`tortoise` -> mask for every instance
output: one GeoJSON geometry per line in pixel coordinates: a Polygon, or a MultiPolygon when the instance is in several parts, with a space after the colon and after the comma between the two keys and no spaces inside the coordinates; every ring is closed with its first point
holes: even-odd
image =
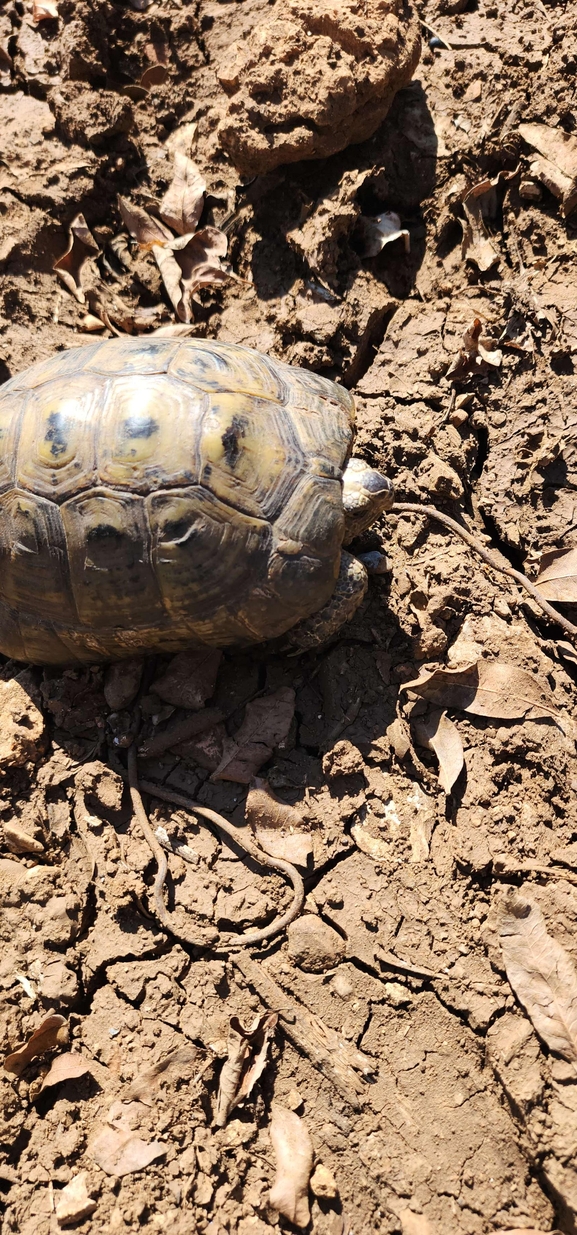
{"type": "Polygon", "coordinates": [[[244,647],[285,635],[296,648],[315,647],[351,617],[367,591],[365,566],[343,548],[394,501],[391,481],[351,455],[354,432],[354,399],[344,387],[241,346],[211,340],[127,337],[87,344],[60,353],[7,381],[0,394],[0,650],[9,657],[39,664],[94,663],[148,653],[198,647],[244,647]]]}

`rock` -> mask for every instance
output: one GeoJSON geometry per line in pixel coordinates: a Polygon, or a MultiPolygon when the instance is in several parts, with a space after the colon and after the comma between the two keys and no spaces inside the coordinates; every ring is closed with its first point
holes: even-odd
{"type": "Polygon", "coordinates": [[[55,1195],[55,1211],[57,1220],[60,1227],[64,1227],[83,1220],[91,1215],[97,1207],[97,1202],[87,1192],[87,1173],[84,1171],[73,1177],[60,1193],[55,1195]]]}
{"type": "Polygon", "coordinates": [[[38,854],[44,852],[44,846],[41,841],[32,836],[16,823],[12,821],[4,821],[0,827],[0,834],[2,834],[7,847],[11,853],[34,853],[38,854]]]}
{"type": "Polygon", "coordinates": [[[316,1167],[310,1181],[311,1190],[314,1196],[320,1199],[327,1200],[336,1200],[340,1194],[333,1174],[329,1168],[320,1163],[316,1167]]]}
{"type": "Polygon", "coordinates": [[[364,773],[364,762],[361,753],[353,744],[346,740],[340,740],[324,756],[322,764],[324,774],[330,779],[343,776],[364,773]]]}
{"type": "Polygon", "coordinates": [[[279,0],[266,19],[258,22],[243,40],[228,45],[216,66],[218,78],[230,99],[219,130],[220,140],[237,169],[249,175],[267,172],[280,165],[306,159],[324,158],[372,135],[383,120],[397,91],[409,82],[420,56],[419,19],[407,0],[397,5],[388,0],[291,0],[282,6],[279,0]]]}
{"type": "Polygon", "coordinates": [[[29,762],[37,762],[44,748],[44,719],[34,700],[37,694],[32,673],[25,671],[6,682],[0,682],[0,767],[10,767],[21,766],[29,762]]]}
{"type": "Polygon", "coordinates": [[[110,665],[105,672],[104,683],[104,696],[109,707],[114,711],[126,709],[131,705],[135,698],[139,688],[142,674],[143,662],[141,658],[133,658],[110,665]]]}
{"type": "Polygon", "coordinates": [[[339,934],[315,914],[305,914],[292,923],[288,929],[288,952],[294,963],[307,972],[323,972],[335,967],[343,960],[345,953],[345,944],[339,934]]]}
{"type": "Polygon", "coordinates": [[[174,656],[165,673],[154,682],[154,691],[164,702],[176,707],[181,707],[199,710],[214,692],[218,670],[222,656],[219,650],[206,648],[200,651],[184,652],[174,656]]]}

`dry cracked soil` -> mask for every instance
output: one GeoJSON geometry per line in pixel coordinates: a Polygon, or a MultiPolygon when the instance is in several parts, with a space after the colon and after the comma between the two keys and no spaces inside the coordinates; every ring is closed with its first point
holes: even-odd
{"type": "MultiPolygon", "coordinates": [[[[281,802],[295,808],[302,832],[282,831],[305,877],[306,912],[258,949],[203,951],[175,938],[153,912],[154,862],[136,822],[122,777],[139,665],[115,676],[101,666],[44,670],[3,661],[0,671],[0,1039],[10,1057],[51,1015],[36,1053],[3,1071],[0,1200],[4,1235],[53,1235],[67,1226],[84,1234],[258,1235],[296,1228],[271,1202],[279,1135],[270,1137],[274,1110],[283,1109],[312,1137],[315,1173],[292,1216],[316,1235],[485,1235],[498,1230],[575,1231],[577,1218],[577,761],[573,720],[577,656],[568,637],[521,587],[424,514],[392,512],[356,546],[383,551],[392,569],[372,577],[357,617],[321,652],[294,657],[276,649],[223,657],[205,701],[213,726],[181,737],[191,714],[186,665],[164,656],[145,667],[144,735],[150,749],[138,761],[142,778],[195,799],[246,830],[247,783],[212,778],[251,705],[272,695],[295,703],[260,772],[281,802]],[[530,678],[540,700],[470,710],[444,686],[439,699],[402,689],[430,666],[507,665],[511,693],[530,678]],[[228,1118],[217,1119],[219,1084],[261,1071],[228,1118]],[[507,904],[538,925],[512,958],[507,904]],[[443,708],[444,760],[458,759],[442,788],[432,734],[443,708]],[[279,1013],[258,1057],[261,1013],[279,1013]],[[170,725],[181,724],[179,741],[162,740],[170,725]]],[[[293,25],[267,36],[273,6],[260,0],[7,0],[0,6],[0,377],[103,335],[177,324],[154,257],[130,238],[118,210],[118,195],[153,214],[171,179],[174,150],[193,159],[207,182],[201,224],[224,231],[229,275],[194,290],[188,333],[240,343],[345,383],[358,407],[357,452],[394,479],[398,500],[427,503],[458,519],[498,560],[535,577],[542,554],[577,547],[577,231],[568,196],[576,173],[575,7],[563,0],[422,1],[410,30],[422,30],[422,57],[409,81],[414,49],[390,89],[400,87],[383,122],[333,110],[333,93],[347,90],[342,57],[355,60],[351,29],[383,32],[381,6],[343,4],[307,46],[309,85],[276,130],[279,148],[262,155],[267,93],[299,81],[290,42],[306,7],[287,6],[293,25]],[[555,133],[575,160],[563,201],[549,161],[529,143],[534,125],[555,133]],[[92,237],[81,276],[66,283],[52,270],[80,213],[92,237]],[[268,56],[266,82],[234,104],[244,63],[258,79],[259,55],[268,56]],[[379,247],[376,220],[393,212],[405,234],[379,247]],[[335,152],[330,126],[364,139],[335,152]]],[[[181,931],[240,932],[269,925],[291,903],[288,882],[182,808],[147,795],[146,808],[171,840],[166,901],[181,931]]]]}

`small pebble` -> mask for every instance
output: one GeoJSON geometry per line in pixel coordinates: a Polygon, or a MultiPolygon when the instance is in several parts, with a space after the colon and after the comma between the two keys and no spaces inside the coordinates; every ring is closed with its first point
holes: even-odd
{"type": "Polygon", "coordinates": [[[319,917],[313,914],[305,914],[293,922],[288,929],[288,953],[295,964],[306,972],[323,972],[336,966],[344,958],[345,944],[340,935],[319,917]]]}
{"type": "Polygon", "coordinates": [[[433,50],[438,49],[444,47],[443,41],[437,36],[432,36],[428,42],[429,47],[433,50]]]}
{"type": "Polygon", "coordinates": [[[336,1200],[339,1195],[337,1184],[333,1174],[329,1168],[319,1163],[314,1172],[311,1178],[310,1183],[311,1190],[314,1196],[320,1199],[331,1200],[336,1200]]]}
{"type": "Polygon", "coordinates": [[[286,1096],[284,1100],[284,1105],[290,1110],[294,1112],[301,1110],[304,1104],[304,1100],[296,1088],[292,1088],[286,1096]]]}

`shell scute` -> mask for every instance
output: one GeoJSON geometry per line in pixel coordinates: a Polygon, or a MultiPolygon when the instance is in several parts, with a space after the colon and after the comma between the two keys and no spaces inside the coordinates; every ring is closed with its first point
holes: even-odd
{"type": "Polygon", "coordinates": [[[305,460],[290,418],[283,414],[283,409],[261,400],[228,392],[210,396],[210,405],[203,422],[200,446],[200,480],[203,485],[236,510],[259,517],[273,520],[294,488],[305,465],[305,460]]]}
{"type": "Polygon", "coordinates": [[[27,395],[22,417],[18,447],[16,473],[18,485],[40,495],[59,501],[94,484],[95,474],[95,430],[104,394],[104,382],[95,380],[93,375],[80,374],[67,378],[54,379],[34,389],[27,395]]]}
{"type": "Polygon", "coordinates": [[[181,344],[177,354],[171,363],[169,371],[171,375],[188,382],[209,393],[225,392],[242,395],[253,395],[261,399],[284,402],[286,398],[286,388],[279,372],[279,365],[260,354],[233,344],[204,342],[189,340],[181,344]]]}
{"type": "Polygon", "coordinates": [[[128,338],[102,342],[85,364],[86,370],[97,372],[105,376],[123,376],[165,373],[179,347],[178,342],[168,339],[139,339],[128,338]]]}
{"type": "Polygon", "coordinates": [[[102,484],[144,492],[170,485],[192,484],[199,480],[199,430],[206,400],[204,395],[165,375],[139,375],[115,378],[109,385],[100,423],[98,450],[99,473],[102,484]]]}

